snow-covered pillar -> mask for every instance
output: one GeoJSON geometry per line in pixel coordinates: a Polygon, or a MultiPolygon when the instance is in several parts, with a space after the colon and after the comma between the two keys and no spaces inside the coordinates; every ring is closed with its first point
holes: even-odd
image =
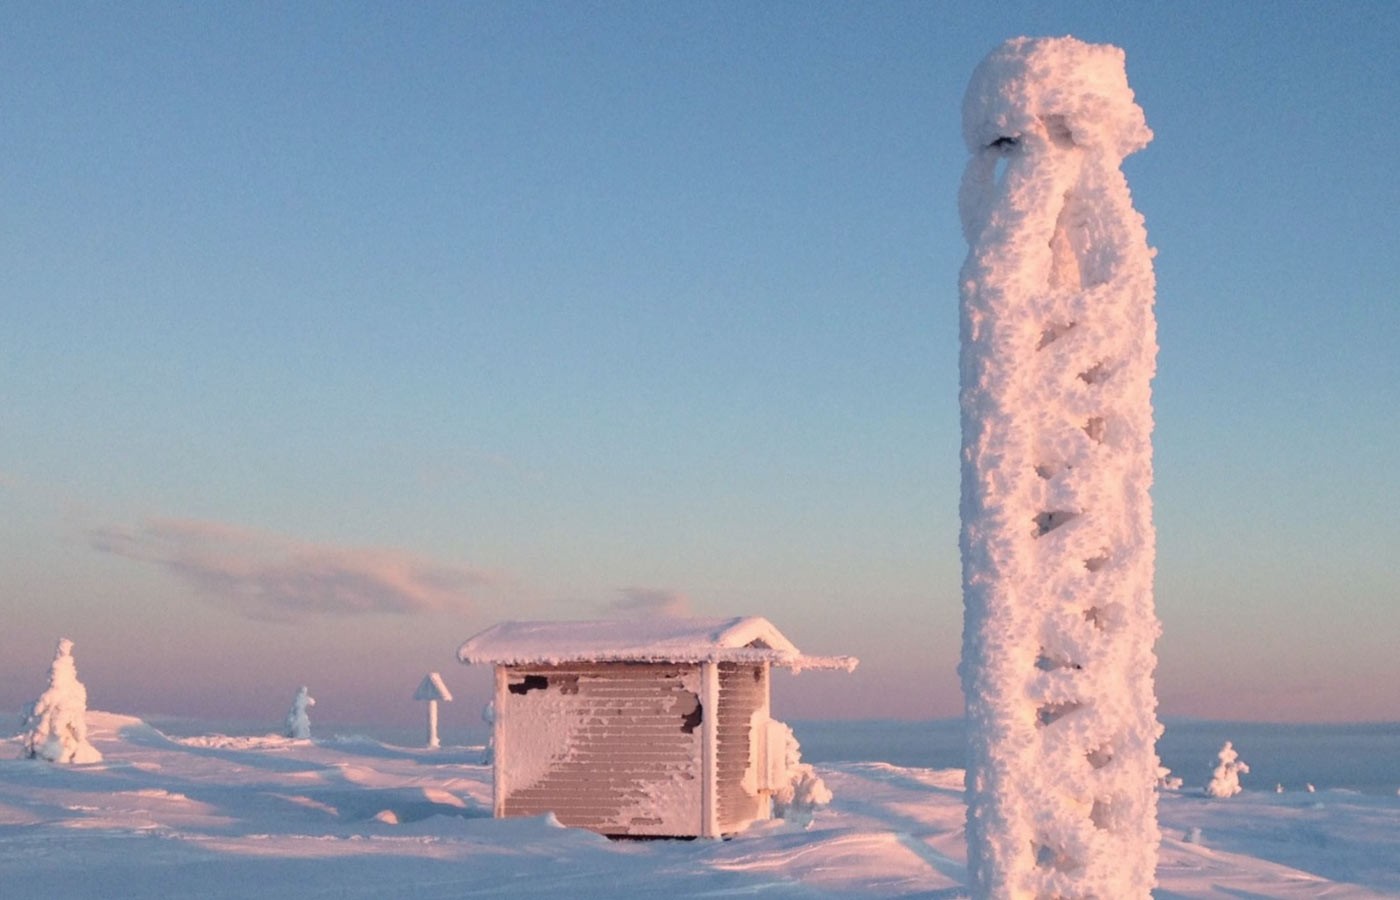
{"type": "Polygon", "coordinates": [[[961,273],[962,558],[965,617],[961,675],[967,708],[969,877],[975,898],[1087,898],[1145,900],[1153,887],[1159,840],[1154,789],[1157,773],[1153,645],[1160,629],[1153,608],[1154,537],[1149,490],[1152,475],[1150,382],[1155,368],[1154,276],[1142,218],[1134,209],[1120,166],[1124,156],[1145,146],[1152,135],[1127,83],[1122,50],[1066,38],[1008,40],[977,67],[964,100],[963,128],[971,156],[960,193],[960,212],[970,251],[961,273]]]}

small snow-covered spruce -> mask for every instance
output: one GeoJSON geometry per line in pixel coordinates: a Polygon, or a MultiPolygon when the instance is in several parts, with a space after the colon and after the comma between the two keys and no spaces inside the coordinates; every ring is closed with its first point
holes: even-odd
{"type": "Polygon", "coordinates": [[[25,756],[57,762],[82,764],[100,762],[103,756],[87,741],[86,718],[87,693],[85,687],[78,679],[72,652],[73,642],[65,638],[59,641],[50,670],[48,689],[36,700],[31,703],[23,718],[23,744],[25,756]]]}
{"type": "Polygon", "coordinates": [[[1163,766],[1158,766],[1157,786],[1159,790],[1163,790],[1176,791],[1181,789],[1184,783],[1182,778],[1172,774],[1170,768],[1163,766]]]}
{"type": "Polygon", "coordinates": [[[1213,777],[1206,787],[1205,792],[1208,796],[1216,798],[1229,798],[1242,792],[1239,776],[1250,771],[1249,767],[1244,761],[1240,760],[1237,752],[1230,741],[1226,741],[1218,755],[1219,762],[1213,773],[1213,777]]]}
{"type": "Polygon", "coordinates": [[[1152,136],[1128,83],[1121,49],[1064,38],[1013,38],[986,56],[971,78],[963,104],[963,133],[971,155],[960,190],[959,209],[969,252],[960,274],[962,482],[960,543],[965,614],[960,670],[968,725],[967,820],[969,885],[974,898],[1075,897],[1147,900],[1154,885],[1158,846],[1154,645],[1159,629],[1153,603],[1151,388],[1157,352],[1152,251],[1120,166],[1127,155],[1146,146],[1152,136]]]}
{"type": "Polygon", "coordinates": [[[776,786],[772,795],[774,815],[802,826],[809,825],[816,810],[829,805],[833,795],[812,766],[801,762],[800,746],[791,728],[784,723],[774,721],[770,723],[769,741],[776,741],[780,736],[784,743],[783,770],[773,780],[776,786]]]}
{"type": "Polygon", "coordinates": [[[310,739],[310,723],[308,713],[308,708],[315,705],[315,699],[310,697],[306,686],[300,686],[286,719],[285,733],[287,737],[298,739],[310,739]]]}

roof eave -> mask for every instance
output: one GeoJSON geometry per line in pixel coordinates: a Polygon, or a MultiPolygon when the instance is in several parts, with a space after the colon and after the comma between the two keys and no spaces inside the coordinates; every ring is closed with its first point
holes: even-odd
{"type": "Polygon", "coordinates": [[[700,654],[627,654],[524,656],[494,656],[467,654],[459,654],[460,662],[471,665],[495,665],[512,667],[634,663],[643,664],[698,664],[707,662],[736,663],[765,663],[799,672],[806,670],[834,670],[853,671],[860,661],[854,656],[812,656],[787,654],[765,649],[735,648],[700,654]]]}

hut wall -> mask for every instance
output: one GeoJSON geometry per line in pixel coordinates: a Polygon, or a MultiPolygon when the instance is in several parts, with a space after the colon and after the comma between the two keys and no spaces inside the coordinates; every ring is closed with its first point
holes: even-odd
{"type": "Polygon", "coordinates": [[[554,813],[562,824],[615,835],[688,836],[702,834],[702,740],[699,666],[682,664],[614,663],[505,668],[498,693],[496,765],[497,812],[505,817],[554,813]]]}
{"type": "Polygon", "coordinates": [[[769,667],[765,664],[720,663],[718,667],[719,708],[716,759],[717,826],[720,833],[727,834],[742,830],[753,821],[770,817],[771,806],[766,786],[766,745],[769,710],[769,667]]]}

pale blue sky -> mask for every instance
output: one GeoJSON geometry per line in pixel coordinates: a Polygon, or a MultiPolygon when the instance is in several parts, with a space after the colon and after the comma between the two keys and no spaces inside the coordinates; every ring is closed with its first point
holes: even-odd
{"type": "Polygon", "coordinates": [[[1400,406],[1400,200],[1394,158],[1400,142],[1400,13],[1393,3],[1348,3],[802,4],[5,4],[0,44],[0,509],[0,707],[17,707],[41,687],[54,640],[69,635],[95,705],[121,711],[278,718],[302,682],[328,721],[417,721],[409,696],[425,670],[439,669],[464,702],[445,716],[474,722],[484,679],[453,662],[459,641],[502,618],[597,616],[627,602],[685,604],[698,615],[765,614],[806,650],[863,656],[856,676],[807,675],[779,687],[780,715],[955,715],[960,611],[957,549],[957,271],[964,255],[955,196],[965,159],[958,107],[973,66],[1000,40],[1022,34],[1066,34],[1119,45],[1156,140],[1125,167],[1158,255],[1157,503],[1160,694],[1164,714],[1289,719],[1400,718],[1397,411],[1400,406]]]}

